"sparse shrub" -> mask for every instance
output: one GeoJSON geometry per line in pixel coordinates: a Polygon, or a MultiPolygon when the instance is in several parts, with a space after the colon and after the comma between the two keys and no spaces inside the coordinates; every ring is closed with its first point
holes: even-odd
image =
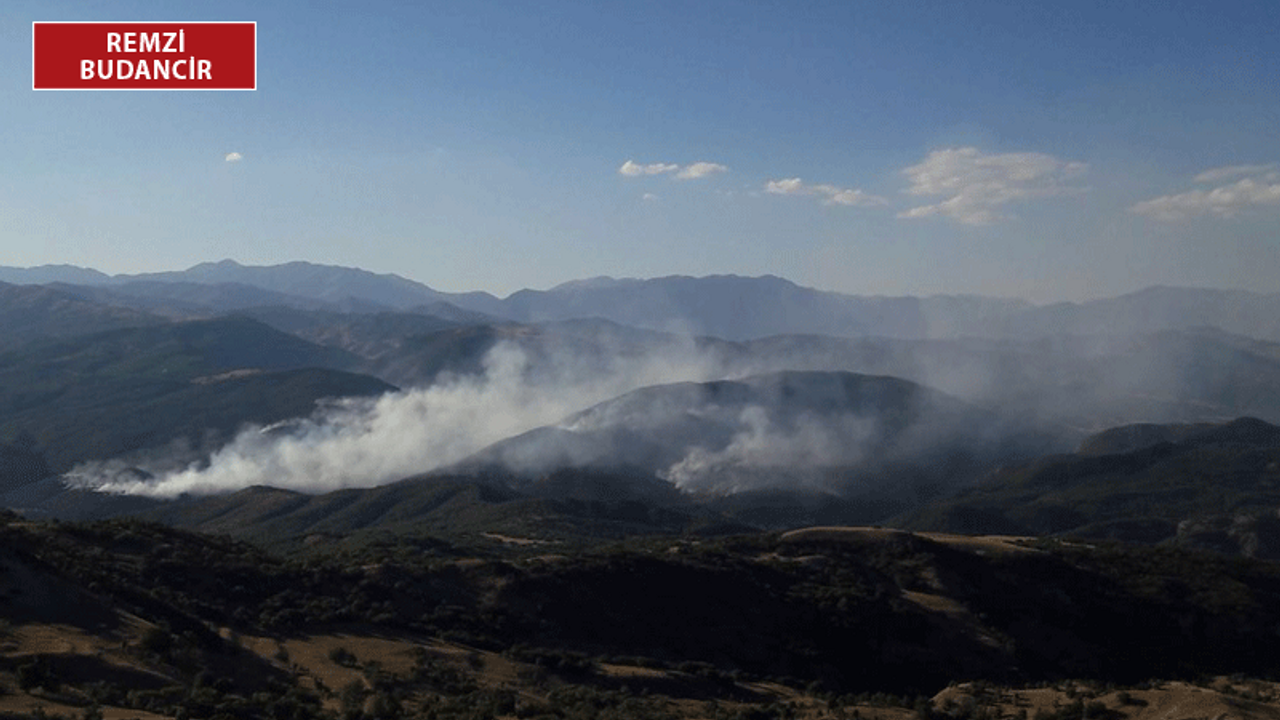
{"type": "Polygon", "coordinates": [[[19,665],[16,672],[19,687],[26,692],[38,688],[51,692],[55,692],[60,688],[60,683],[55,674],[43,658],[36,658],[35,660],[19,665]]]}
{"type": "Polygon", "coordinates": [[[357,679],[345,684],[340,693],[340,699],[341,715],[344,720],[355,720],[362,715],[366,691],[363,682],[357,679]]]}
{"type": "Polygon", "coordinates": [[[376,683],[383,674],[383,670],[381,662],[374,660],[369,660],[362,665],[361,670],[362,674],[371,685],[376,683]]]}
{"type": "Polygon", "coordinates": [[[173,636],[167,629],[158,626],[150,628],[143,634],[139,644],[144,651],[162,657],[167,656],[174,646],[175,640],[173,636]]]}
{"type": "Polygon", "coordinates": [[[583,653],[559,649],[537,648],[532,648],[522,644],[517,644],[509,649],[505,654],[515,660],[533,664],[553,672],[569,675],[589,674],[596,670],[596,663],[594,659],[583,653]]]}
{"type": "Polygon", "coordinates": [[[1148,702],[1143,699],[1133,697],[1129,691],[1122,691],[1117,694],[1117,700],[1121,705],[1130,706],[1147,706],[1148,702]]]}
{"type": "Polygon", "coordinates": [[[540,687],[545,684],[548,678],[548,673],[545,668],[536,666],[530,667],[522,667],[517,670],[517,678],[523,682],[527,682],[535,687],[540,687]]]}
{"type": "Polygon", "coordinates": [[[357,656],[346,648],[341,645],[330,650],[328,654],[329,659],[340,666],[347,667],[356,667],[359,663],[357,656]]]}
{"type": "Polygon", "coordinates": [[[380,690],[375,694],[370,713],[377,720],[390,720],[399,717],[403,714],[403,707],[401,701],[393,693],[386,690],[380,690]]]}

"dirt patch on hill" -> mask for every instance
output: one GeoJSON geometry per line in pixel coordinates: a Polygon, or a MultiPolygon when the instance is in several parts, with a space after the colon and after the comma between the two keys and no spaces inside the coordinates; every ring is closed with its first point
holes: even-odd
{"type": "Polygon", "coordinates": [[[1011,536],[991,535],[973,536],[926,532],[918,535],[951,547],[981,554],[1036,554],[1044,552],[1024,544],[1034,538],[1024,536],[1011,536]]]}
{"type": "Polygon", "coordinates": [[[885,543],[907,544],[923,540],[978,554],[1033,554],[1042,552],[1025,544],[1029,537],[991,535],[973,536],[933,532],[917,533],[890,528],[846,526],[818,526],[789,531],[780,535],[783,543],[814,542],[844,542],[862,544],[885,543]]]}
{"type": "Polygon", "coordinates": [[[1073,714],[1072,706],[1084,710],[1086,717],[1107,717],[1130,720],[1280,720],[1280,686],[1270,682],[1253,680],[1236,683],[1220,678],[1212,684],[1201,685],[1172,681],[1141,688],[1106,691],[1086,683],[1063,682],[1049,688],[1011,689],[968,683],[951,686],[933,697],[934,708],[945,713],[964,712],[966,708],[982,707],[993,710],[1002,717],[1073,714]]]}

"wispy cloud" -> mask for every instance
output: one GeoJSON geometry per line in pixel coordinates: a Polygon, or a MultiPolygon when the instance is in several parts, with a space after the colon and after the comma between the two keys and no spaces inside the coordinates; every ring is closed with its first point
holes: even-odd
{"type": "Polygon", "coordinates": [[[241,153],[237,152],[232,152],[225,155],[225,162],[236,162],[241,161],[243,157],[241,153]]]}
{"type": "Polygon", "coordinates": [[[1000,211],[1003,206],[1019,200],[1049,197],[1077,192],[1083,189],[1067,182],[1087,172],[1087,165],[1081,162],[1067,161],[1043,153],[1019,153],[985,154],[972,146],[933,151],[921,162],[902,171],[911,183],[907,193],[918,196],[947,196],[942,202],[910,208],[898,214],[898,218],[917,218],[940,215],[964,224],[979,225],[990,224],[1006,218],[1000,211]]]}
{"type": "Polygon", "coordinates": [[[806,184],[799,177],[768,181],[765,186],[766,193],[785,195],[813,195],[823,197],[825,204],[835,204],[849,206],[880,206],[889,204],[886,198],[866,193],[860,189],[842,188],[827,184],[806,184]]]}
{"type": "Polygon", "coordinates": [[[646,175],[654,175],[673,172],[679,169],[679,166],[675,164],[657,163],[643,165],[635,163],[631,160],[627,160],[618,170],[619,174],[630,177],[646,175]]]}
{"type": "Polygon", "coordinates": [[[725,172],[729,169],[721,164],[701,161],[690,164],[679,171],[676,176],[679,179],[698,179],[712,174],[725,172]]]}
{"type": "Polygon", "coordinates": [[[797,177],[788,179],[776,180],[772,180],[766,183],[766,192],[776,194],[791,195],[804,194],[805,187],[801,179],[797,177]]]}
{"type": "Polygon", "coordinates": [[[658,200],[658,195],[651,193],[644,193],[641,200],[648,202],[652,202],[658,200]]]}
{"type": "Polygon", "coordinates": [[[674,173],[674,177],[681,180],[699,179],[711,175],[728,171],[727,166],[717,163],[703,161],[695,162],[683,167],[674,163],[661,163],[639,164],[629,159],[619,167],[618,173],[624,176],[633,177],[674,173]]]}
{"type": "Polygon", "coordinates": [[[1170,222],[1206,215],[1229,218],[1252,207],[1280,205],[1280,175],[1275,164],[1231,166],[1204,171],[1194,177],[1197,182],[1214,183],[1245,175],[1235,182],[1208,189],[1194,189],[1186,192],[1162,196],[1134,204],[1129,210],[1155,220],[1170,222]]]}
{"type": "Polygon", "coordinates": [[[1207,170],[1195,176],[1194,181],[1204,183],[1220,182],[1227,179],[1240,176],[1255,176],[1265,174],[1276,169],[1276,164],[1268,164],[1264,165],[1245,165],[1229,166],[1207,170]]]}

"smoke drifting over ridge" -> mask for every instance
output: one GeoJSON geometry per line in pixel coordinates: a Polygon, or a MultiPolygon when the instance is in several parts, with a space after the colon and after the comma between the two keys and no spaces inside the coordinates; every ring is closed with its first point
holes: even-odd
{"type": "Polygon", "coordinates": [[[796,480],[810,489],[824,490],[819,474],[799,472],[818,465],[835,466],[852,466],[863,460],[869,443],[873,442],[876,434],[876,422],[870,418],[845,415],[828,418],[807,414],[795,419],[790,427],[779,427],[766,408],[754,404],[741,411],[738,418],[740,429],[722,449],[693,446],[679,461],[657,474],[682,490],[727,493],[757,489],[769,486],[760,470],[776,472],[772,483],[777,484],[777,474],[796,480]]]}
{"type": "Polygon", "coordinates": [[[959,423],[954,406],[964,404],[903,380],[835,372],[777,372],[754,362],[730,362],[687,338],[674,338],[649,347],[647,352],[590,352],[531,350],[512,340],[501,341],[485,354],[479,375],[450,375],[425,388],[389,393],[375,399],[345,399],[325,405],[310,417],[241,431],[231,442],[198,457],[180,447],[139,460],[118,459],[79,465],[65,476],[69,485],[101,492],[166,498],[224,493],[260,485],[314,493],[382,485],[433,470],[469,471],[502,467],[512,481],[529,480],[560,468],[641,469],[687,492],[721,494],[771,488],[841,492],[848,489],[850,467],[883,458],[885,448],[929,450],[935,443],[954,444],[959,423]]]}
{"type": "Polygon", "coordinates": [[[1031,427],[906,380],[841,371],[789,371],[755,373],[737,380],[648,386],[584,410],[551,427],[544,427],[502,441],[469,458],[463,467],[504,467],[527,480],[566,467],[645,474],[668,481],[678,489],[702,495],[728,495],[742,492],[783,490],[844,496],[883,493],[892,486],[929,485],[937,489],[970,482],[983,466],[1044,450],[1054,442],[1031,427]]]}
{"type": "MultiPolygon", "coordinates": [[[[724,493],[773,488],[833,489],[874,482],[848,468],[907,462],[919,467],[944,462],[950,449],[979,451],[968,466],[968,477],[990,458],[1071,450],[1084,433],[1130,422],[1214,421],[1247,413],[1267,419],[1280,412],[1280,362],[1264,358],[1228,335],[1178,332],[1128,337],[1047,337],[1028,343],[986,340],[934,341],[788,336],[736,343],[628,329],[595,321],[551,326],[512,326],[475,337],[492,345],[453,341],[432,357],[453,359],[456,374],[440,376],[429,386],[372,399],[335,401],[308,418],[245,431],[213,452],[178,447],[143,458],[123,458],[79,465],[65,479],[74,487],[158,497],[229,492],[257,484],[311,492],[381,485],[428,471],[503,468],[525,480],[563,467],[641,469],[690,492],[724,493]],[[806,396],[701,397],[706,381],[751,378],[757,392],[763,375],[781,371],[841,371],[904,378],[992,412],[965,420],[927,413],[909,428],[886,429],[891,399],[824,410],[824,401],[839,394],[821,382],[806,383],[806,396]],[[1052,444],[1023,436],[1022,430],[1055,437],[1052,444]]],[[[947,470],[946,483],[965,474],[947,470]]]]}
{"type": "Polygon", "coordinates": [[[261,485],[311,492],[375,486],[450,465],[499,440],[557,421],[576,411],[642,386],[682,380],[706,380],[716,375],[716,364],[687,345],[674,345],[640,357],[613,356],[606,368],[590,367],[569,356],[531,368],[528,355],[513,342],[501,342],[486,354],[480,376],[449,376],[428,387],[386,394],[376,399],[347,399],[318,410],[312,417],[267,428],[249,427],[208,457],[175,469],[172,455],[159,455],[124,467],[113,461],[83,463],[65,475],[69,485],[104,492],[171,498],[183,494],[215,494],[261,485]]]}

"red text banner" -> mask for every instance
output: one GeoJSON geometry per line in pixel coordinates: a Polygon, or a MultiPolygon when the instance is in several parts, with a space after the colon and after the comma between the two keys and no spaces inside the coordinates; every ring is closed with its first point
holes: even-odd
{"type": "Polygon", "coordinates": [[[33,90],[256,90],[256,22],[33,22],[33,90]]]}

